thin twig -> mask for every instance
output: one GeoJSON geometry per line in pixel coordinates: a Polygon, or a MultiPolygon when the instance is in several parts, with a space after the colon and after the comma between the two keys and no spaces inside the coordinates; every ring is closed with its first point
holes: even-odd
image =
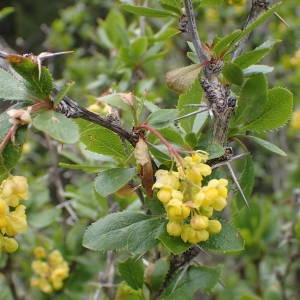
{"type": "Polygon", "coordinates": [[[138,135],[133,132],[130,132],[123,128],[119,122],[111,118],[105,118],[82,107],[76,102],[67,96],[63,98],[63,99],[56,109],[56,110],[64,115],[69,118],[81,118],[86,120],[104,127],[114,132],[120,136],[120,138],[127,140],[131,145],[135,146],[138,140],[138,135]]]}
{"type": "Polygon", "coordinates": [[[191,33],[192,37],[192,41],[196,52],[199,59],[200,63],[203,62],[207,61],[210,59],[206,52],[205,52],[198,34],[195,18],[195,16],[192,4],[192,0],[186,0],[184,1],[186,14],[188,19],[189,31],[191,33]]]}
{"type": "MultiPolygon", "coordinates": [[[[269,2],[268,0],[252,0],[252,5],[249,14],[243,27],[243,31],[249,24],[253,23],[260,13],[268,8],[269,2]]],[[[252,32],[251,32],[239,41],[235,50],[233,53],[232,57],[232,61],[239,56],[243,51],[246,46],[247,43],[252,35],[252,32]]]]}

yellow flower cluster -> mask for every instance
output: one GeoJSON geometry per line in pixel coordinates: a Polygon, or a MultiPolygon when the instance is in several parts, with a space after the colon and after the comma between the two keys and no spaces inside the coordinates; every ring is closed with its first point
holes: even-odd
{"type": "Polygon", "coordinates": [[[169,221],[167,225],[167,232],[173,236],[180,236],[184,242],[197,243],[208,240],[210,234],[215,234],[220,232],[222,228],[221,223],[217,220],[210,219],[214,211],[222,211],[227,204],[226,200],[228,192],[227,187],[228,181],[225,179],[212,179],[204,186],[202,186],[203,178],[211,174],[212,170],[210,166],[204,163],[208,157],[207,152],[199,151],[189,156],[184,158],[177,171],[158,170],[155,175],[156,181],[152,188],[158,188],[157,197],[164,205],[169,221]]]}
{"type": "Polygon", "coordinates": [[[69,268],[67,263],[64,259],[61,254],[57,249],[53,251],[48,255],[43,247],[38,247],[33,250],[36,260],[33,261],[31,267],[35,274],[40,277],[33,277],[31,280],[31,286],[35,287],[47,294],[50,294],[54,290],[60,290],[63,286],[63,280],[69,276],[69,268]]]}
{"type": "Polygon", "coordinates": [[[19,204],[20,200],[24,200],[28,199],[28,187],[27,178],[23,176],[11,176],[2,182],[0,188],[0,251],[6,252],[10,253],[16,251],[18,247],[18,243],[13,237],[27,228],[27,223],[24,205],[19,204]]]}
{"type": "Polygon", "coordinates": [[[300,131],[300,110],[297,110],[293,112],[290,125],[291,129],[298,131],[300,131]]]}
{"type": "Polygon", "coordinates": [[[293,66],[297,67],[300,66],[300,49],[296,51],[294,55],[290,60],[290,64],[293,66]]]}
{"type": "Polygon", "coordinates": [[[237,6],[241,6],[239,7],[244,6],[245,6],[246,2],[246,0],[226,0],[226,3],[230,5],[237,6]]]}

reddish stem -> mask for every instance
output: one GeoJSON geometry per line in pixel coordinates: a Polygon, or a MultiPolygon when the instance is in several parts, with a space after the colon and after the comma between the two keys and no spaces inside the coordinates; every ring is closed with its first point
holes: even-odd
{"type": "Polygon", "coordinates": [[[182,164],[181,160],[182,160],[181,156],[179,155],[177,150],[161,135],[158,131],[146,124],[143,124],[139,126],[138,125],[137,129],[145,129],[149,131],[153,134],[157,136],[160,140],[167,148],[170,155],[174,157],[175,161],[181,165],[182,164]]]}
{"type": "Polygon", "coordinates": [[[6,135],[3,139],[0,145],[0,153],[2,153],[2,152],[9,141],[9,140],[13,141],[16,131],[18,127],[18,125],[17,124],[13,124],[13,125],[9,130],[6,135]]]}
{"type": "Polygon", "coordinates": [[[52,105],[52,103],[46,102],[37,102],[37,103],[31,106],[31,111],[35,111],[41,108],[49,108],[49,109],[53,108],[52,105]]]}

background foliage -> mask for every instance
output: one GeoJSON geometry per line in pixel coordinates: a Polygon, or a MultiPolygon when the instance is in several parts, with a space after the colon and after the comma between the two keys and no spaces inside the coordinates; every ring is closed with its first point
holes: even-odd
{"type": "MultiPolygon", "coordinates": [[[[21,159],[13,173],[29,177],[30,197],[26,205],[29,228],[17,238],[21,248],[14,254],[0,256],[0,267],[3,274],[0,279],[0,299],[106,299],[142,299],[153,290],[158,290],[168,270],[167,251],[160,258],[157,249],[147,257],[147,264],[138,256],[155,245],[141,244],[142,229],[163,223],[159,219],[149,220],[137,212],[141,207],[141,203],[128,187],[119,189],[134,176],[130,144],[125,147],[119,138],[106,129],[77,119],[73,134],[66,136],[52,127],[43,126],[43,120],[47,120],[47,115],[40,115],[41,120],[34,120],[34,128],[28,132],[21,159]],[[50,297],[30,286],[32,251],[37,246],[60,250],[69,263],[71,271],[63,289],[50,297]],[[110,251],[93,252],[82,246],[83,235],[88,224],[115,211],[98,226],[104,231],[106,224],[116,224],[122,214],[129,214],[136,219],[137,235],[128,242],[127,247],[135,256],[129,256],[123,249],[117,252],[112,249],[122,248],[122,237],[117,245],[107,237],[105,248],[92,245],[97,249],[110,251]],[[104,181],[117,175],[121,186],[104,181]],[[44,131],[61,142],[54,141],[36,129],[44,131]],[[71,144],[79,139],[75,133],[81,132],[78,147],[71,144]],[[147,286],[140,280],[144,275],[147,286]]],[[[292,1],[283,4],[278,12],[289,23],[288,28],[274,16],[256,30],[247,44],[247,50],[256,49],[257,61],[264,57],[261,64],[273,67],[272,72],[248,77],[241,70],[257,62],[249,62],[249,56],[234,62],[237,66],[229,65],[223,75],[233,86],[241,101],[255,103],[250,108],[240,105],[232,119],[230,134],[243,141],[242,145],[232,142],[237,151],[245,146],[252,154],[233,163],[249,203],[249,208],[244,207],[243,201],[234,184],[231,184],[230,206],[224,215],[231,215],[229,227],[224,226],[224,242],[220,247],[211,241],[200,255],[201,266],[190,268],[174,296],[172,288],[177,285],[175,276],[165,292],[164,298],[191,299],[199,287],[199,281],[204,285],[193,298],[202,299],[299,299],[299,250],[300,226],[299,212],[300,148],[299,126],[283,125],[284,119],[268,117],[268,113],[275,107],[282,116],[289,113],[290,106],[279,99],[286,99],[285,90],[277,87],[288,88],[294,95],[294,111],[300,107],[298,83],[300,75],[299,39],[299,12],[292,1]],[[228,246],[232,253],[225,256],[227,234],[232,227],[236,227],[245,241],[245,250],[241,251],[242,246],[237,240],[228,246]],[[276,100],[267,106],[267,92],[276,100]],[[267,124],[255,119],[262,114],[267,124]],[[242,136],[247,131],[253,138],[242,136]],[[202,271],[207,281],[201,279],[202,271]]],[[[49,60],[48,66],[59,88],[72,79],[76,83],[68,94],[86,108],[93,104],[98,113],[107,114],[106,102],[117,107],[124,126],[131,131],[132,122],[129,107],[118,97],[109,96],[111,92],[126,93],[130,92],[143,101],[150,114],[149,123],[175,144],[192,148],[206,147],[209,129],[204,123],[207,116],[203,114],[181,121],[184,134],[177,133],[175,126],[166,126],[162,121],[174,117],[174,112],[182,115],[192,110],[182,105],[194,102],[202,92],[198,83],[179,95],[167,86],[165,76],[166,72],[198,62],[178,29],[178,11],[164,9],[155,1],[146,1],[148,7],[162,10],[166,16],[159,18],[139,17],[120,5],[133,5],[135,1],[70,0],[45,3],[41,1],[4,1],[4,6],[11,6],[15,9],[7,16],[0,14],[1,38],[19,53],[75,50],[73,54],[49,60]]],[[[211,44],[216,35],[222,37],[242,27],[249,10],[249,4],[244,1],[214,1],[216,6],[204,5],[210,1],[194,1],[200,37],[211,44]]],[[[165,247],[177,253],[187,250],[181,245],[174,245],[165,237],[159,236],[165,247]]],[[[157,163],[170,166],[169,156],[152,148],[157,163]]],[[[221,167],[218,177],[228,177],[226,168],[221,167]]],[[[177,82],[175,87],[185,90],[185,82],[177,82]]],[[[151,143],[158,144],[156,137],[149,137],[151,143]]],[[[145,113],[140,113],[141,122],[146,119],[145,113]]],[[[165,0],[159,4],[177,3],[165,0]]],[[[2,125],[8,119],[0,119],[2,125]]],[[[86,236],[84,245],[89,243],[86,236]]],[[[96,227],[95,222],[90,231],[96,227]]]]}

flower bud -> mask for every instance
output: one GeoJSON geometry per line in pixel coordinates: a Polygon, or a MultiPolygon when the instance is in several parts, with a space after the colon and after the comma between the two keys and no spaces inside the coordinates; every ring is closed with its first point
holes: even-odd
{"type": "Polygon", "coordinates": [[[163,203],[168,203],[168,202],[171,198],[171,190],[168,188],[163,188],[159,190],[157,194],[157,198],[163,203]]]}
{"type": "Polygon", "coordinates": [[[220,211],[224,209],[227,204],[227,203],[226,199],[222,197],[218,197],[212,205],[212,206],[216,211],[220,211]]]}
{"type": "Polygon", "coordinates": [[[18,244],[16,240],[14,238],[6,237],[0,234],[0,252],[1,250],[8,253],[10,253],[15,252],[18,248],[18,244]]]}
{"type": "Polygon", "coordinates": [[[222,224],[217,220],[209,220],[208,223],[208,229],[207,229],[210,234],[216,234],[220,232],[222,228],[222,224]]]}
{"type": "Polygon", "coordinates": [[[190,223],[192,228],[196,230],[200,230],[205,229],[208,227],[208,217],[199,215],[194,215],[191,219],[190,223]]]}
{"type": "Polygon", "coordinates": [[[167,232],[172,236],[180,236],[182,231],[182,223],[174,221],[169,221],[167,225],[167,232]]]}
{"type": "Polygon", "coordinates": [[[208,240],[209,236],[209,232],[206,230],[199,230],[199,231],[197,230],[195,234],[196,236],[197,243],[208,240]]]}
{"type": "Polygon", "coordinates": [[[46,252],[44,248],[42,247],[37,247],[33,249],[33,253],[36,259],[38,259],[46,257],[46,252]]]}

